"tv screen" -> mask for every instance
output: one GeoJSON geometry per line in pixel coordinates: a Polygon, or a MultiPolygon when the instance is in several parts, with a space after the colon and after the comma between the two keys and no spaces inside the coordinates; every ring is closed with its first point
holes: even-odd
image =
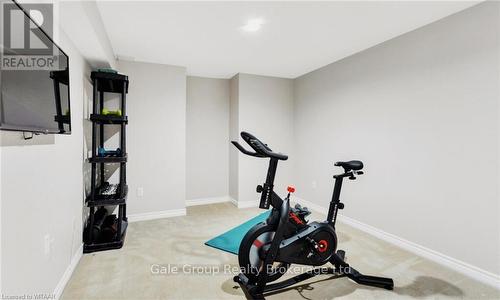
{"type": "Polygon", "coordinates": [[[0,1],[2,5],[2,17],[0,23],[2,36],[0,56],[0,85],[1,89],[0,102],[0,129],[46,133],[54,133],[71,134],[69,79],[69,58],[52,40],[45,30],[30,18],[29,11],[38,8],[23,7],[14,2],[0,1]]]}

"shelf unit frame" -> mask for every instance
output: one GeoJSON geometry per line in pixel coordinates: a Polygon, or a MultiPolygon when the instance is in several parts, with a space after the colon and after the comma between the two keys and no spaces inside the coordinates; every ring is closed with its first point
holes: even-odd
{"type": "Polygon", "coordinates": [[[124,242],[127,227],[126,200],[128,192],[128,188],[126,178],[126,165],[127,161],[126,142],[126,126],[128,123],[128,118],[126,114],[126,105],[129,81],[127,76],[119,74],[115,74],[102,72],[92,72],[91,76],[93,88],[93,109],[90,118],[92,125],[92,153],[88,163],[91,163],[91,172],[90,193],[86,199],[86,204],[89,208],[89,217],[86,223],[87,230],[84,230],[84,253],[121,248],[124,242]],[[93,228],[95,223],[94,215],[97,208],[102,206],[118,206],[118,214],[116,220],[116,236],[114,240],[110,241],[97,241],[97,237],[95,237],[93,228]],[[121,156],[98,156],[97,147],[104,148],[104,127],[107,125],[120,126],[120,142],[121,156]],[[119,184],[116,194],[110,195],[103,195],[99,193],[101,189],[105,184],[105,165],[109,163],[115,163],[120,164],[119,169],[119,184]],[[111,93],[120,94],[121,116],[100,114],[104,108],[104,97],[105,93],[111,93]]]}

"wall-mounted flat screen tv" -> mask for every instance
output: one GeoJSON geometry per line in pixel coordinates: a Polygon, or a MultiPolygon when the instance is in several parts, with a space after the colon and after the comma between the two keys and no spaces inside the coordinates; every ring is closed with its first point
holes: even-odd
{"type": "Polygon", "coordinates": [[[69,57],[53,41],[51,36],[47,33],[53,25],[50,21],[51,7],[40,4],[28,4],[21,6],[13,1],[0,0],[1,7],[0,28],[0,86],[1,90],[0,99],[0,129],[30,132],[71,134],[71,130],[69,78],[69,57]],[[45,13],[43,20],[45,24],[39,26],[32,18],[32,11],[37,11],[39,15],[45,13]]]}

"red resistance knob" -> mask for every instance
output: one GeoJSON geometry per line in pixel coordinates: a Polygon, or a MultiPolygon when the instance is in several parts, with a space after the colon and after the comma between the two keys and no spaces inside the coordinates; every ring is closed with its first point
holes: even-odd
{"type": "Polygon", "coordinates": [[[295,187],[293,186],[289,186],[288,185],[287,190],[289,193],[294,193],[295,191],[295,187]]]}
{"type": "Polygon", "coordinates": [[[321,253],[323,253],[327,250],[328,246],[328,242],[325,240],[320,240],[317,244],[318,246],[317,250],[321,253]]]}

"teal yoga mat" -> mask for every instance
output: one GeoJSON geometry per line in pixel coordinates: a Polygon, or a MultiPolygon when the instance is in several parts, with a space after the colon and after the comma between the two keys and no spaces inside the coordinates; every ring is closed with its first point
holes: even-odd
{"type": "Polygon", "coordinates": [[[270,214],[270,210],[263,213],[228,231],[206,242],[205,245],[237,255],[238,253],[240,244],[243,238],[250,228],[257,224],[266,220],[270,214]]]}

